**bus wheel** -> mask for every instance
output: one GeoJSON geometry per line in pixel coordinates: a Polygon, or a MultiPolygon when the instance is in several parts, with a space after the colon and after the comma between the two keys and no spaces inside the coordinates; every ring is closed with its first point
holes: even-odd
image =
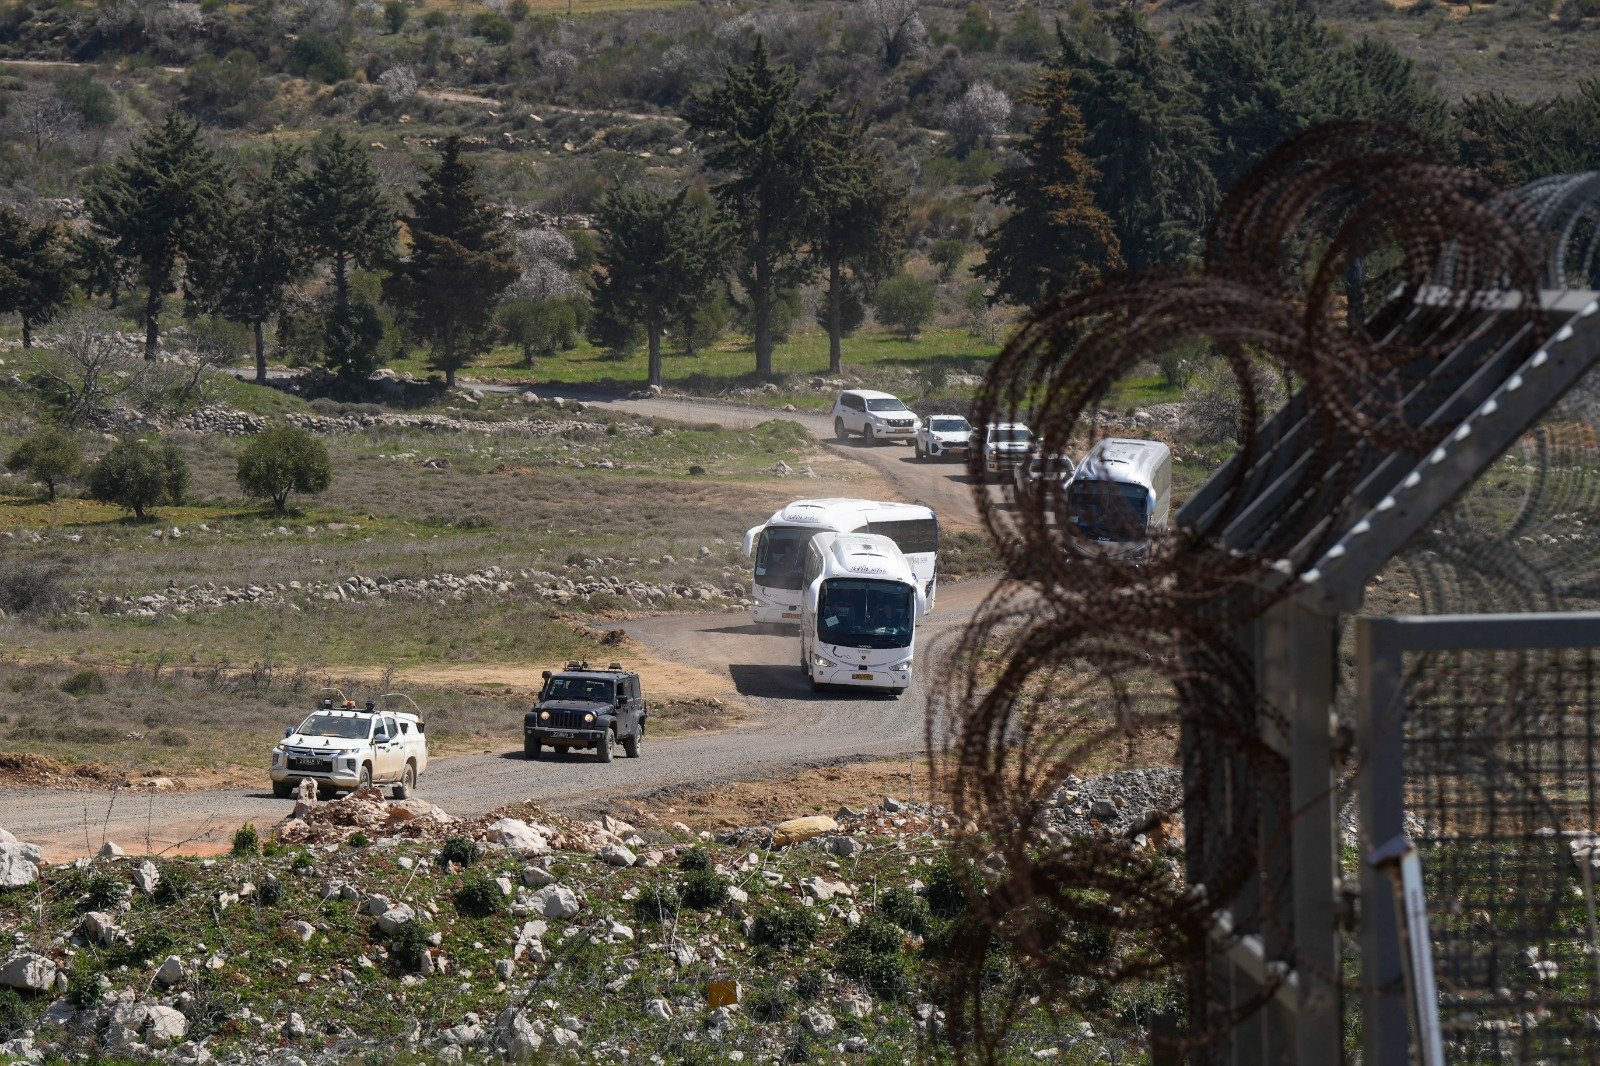
{"type": "Polygon", "coordinates": [[[902,696],[906,690],[905,688],[894,688],[887,691],[892,698],[898,699],[902,696]]]}

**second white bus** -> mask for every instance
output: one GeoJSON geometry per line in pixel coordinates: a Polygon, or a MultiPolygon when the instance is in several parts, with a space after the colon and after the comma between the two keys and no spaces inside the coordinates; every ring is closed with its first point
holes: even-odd
{"type": "Polygon", "coordinates": [[[930,608],[937,596],[938,523],[934,511],[922,505],[843,498],[794,501],[772,515],[766,522],[747,531],[744,540],[744,553],[753,559],[752,596],[752,620],[757,623],[798,625],[801,617],[802,572],[806,547],[818,532],[846,532],[887,536],[905,557],[930,608]]]}
{"type": "Polygon", "coordinates": [[[899,697],[911,683],[917,618],[927,611],[926,596],[906,558],[887,536],[843,533],[816,534],[807,546],[803,575],[800,665],[814,690],[837,686],[875,689],[899,697]]]}

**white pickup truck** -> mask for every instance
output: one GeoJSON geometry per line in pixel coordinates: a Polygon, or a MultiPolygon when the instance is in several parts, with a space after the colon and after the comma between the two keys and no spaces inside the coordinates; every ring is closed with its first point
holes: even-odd
{"type": "Polygon", "coordinates": [[[427,767],[427,743],[424,723],[413,713],[379,711],[371,701],[361,710],[350,700],[337,707],[329,699],[297,727],[286,728],[284,740],[272,749],[271,777],[275,796],[290,798],[303,780],[315,780],[321,790],[356,790],[378,785],[392,785],[394,798],[404,799],[416,790],[418,777],[427,767]]]}

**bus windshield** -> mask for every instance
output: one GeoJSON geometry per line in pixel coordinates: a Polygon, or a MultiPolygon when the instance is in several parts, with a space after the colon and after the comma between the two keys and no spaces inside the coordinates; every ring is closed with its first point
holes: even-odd
{"type": "Polygon", "coordinates": [[[871,579],[833,578],[824,582],[819,592],[817,611],[817,638],[824,643],[862,648],[883,649],[906,647],[912,644],[915,606],[913,588],[902,583],[871,579]]]}
{"type": "Polygon", "coordinates": [[[763,530],[757,541],[754,563],[755,583],[768,588],[796,591],[802,587],[804,557],[807,546],[818,530],[808,528],[774,527],[763,530]]]}
{"type": "Polygon", "coordinates": [[[1146,537],[1150,506],[1149,493],[1143,486],[1112,481],[1078,479],[1070,482],[1068,500],[1069,519],[1079,534],[1093,539],[1113,541],[1142,540],[1146,537]]]}

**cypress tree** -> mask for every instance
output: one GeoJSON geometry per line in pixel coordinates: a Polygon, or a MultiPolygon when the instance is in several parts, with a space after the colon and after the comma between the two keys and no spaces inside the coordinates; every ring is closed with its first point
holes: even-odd
{"type": "Polygon", "coordinates": [[[347,131],[335,129],[319,141],[313,150],[311,166],[301,183],[304,206],[304,231],[309,246],[318,260],[331,263],[334,277],[336,309],[343,314],[349,307],[348,271],[352,265],[366,269],[392,255],[396,235],[394,210],[373,169],[369,150],[347,131]]]}
{"type": "Polygon", "coordinates": [[[71,272],[59,223],[46,223],[36,226],[10,207],[0,207],[0,313],[15,313],[20,317],[23,348],[32,348],[32,327],[51,321],[68,300],[71,288],[71,272]]]}
{"type": "Polygon", "coordinates": [[[1058,70],[1048,71],[1021,99],[1038,113],[1019,147],[1023,161],[1002,171],[994,180],[991,196],[1011,211],[984,240],[985,260],[973,271],[992,286],[992,301],[1034,306],[1081,288],[1101,274],[1122,268],[1119,241],[1110,218],[1095,202],[1094,187],[1100,176],[1084,155],[1085,124],[1072,101],[1071,76],[1058,70]]]}
{"type": "Polygon", "coordinates": [[[215,247],[215,226],[223,215],[229,184],[227,172],[201,136],[199,125],[171,111],[162,124],[150,127],[85,193],[85,211],[96,235],[109,242],[114,256],[130,265],[144,296],[145,358],[153,361],[159,346],[159,317],[167,295],[175,291],[180,268],[212,254],[215,247]]]}
{"type": "Polygon", "coordinates": [[[648,347],[648,384],[662,385],[661,338],[667,326],[692,314],[697,305],[715,298],[721,279],[727,244],[727,226],[707,209],[692,202],[686,189],[673,196],[643,192],[613,191],[601,203],[596,223],[601,236],[598,282],[594,293],[597,337],[626,336],[632,326],[643,329],[648,347]]]}
{"type": "Polygon", "coordinates": [[[291,286],[306,275],[312,265],[312,253],[306,239],[302,152],[299,148],[275,142],[265,169],[246,182],[240,199],[231,205],[218,254],[202,268],[195,270],[199,303],[232,320],[252,326],[254,334],[256,381],[266,380],[265,322],[285,309],[291,286]]]}
{"type": "Polygon", "coordinates": [[[431,344],[431,366],[445,373],[447,387],[454,387],[458,371],[491,345],[493,312],[502,294],[521,274],[511,238],[498,212],[478,187],[475,167],[461,156],[460,136],[451,135],[441,144],[439,161],[417,192],[409,195],[410,212],[403,219],[411,235],[411,257],[396,266],[384,289],[416,335],[431,344]]]}
{"type": "Polygon", "coordinates": [[[831,120],[820,101],[802,102],[794,69],[771,64],[764,39],[758,39],[749,64],[727,68],[720,83],[692,98],[686,114],[690,132],[711,170],[726,175],[711,191],[735,225],[738,256],[736,273],[748,302],[759,378],[771,379],[774,342],[773,313],[779,295],[808,281],[815,274],[816,261],[805,253],[806,244],[815,236],[822,177],[828,151],[825,134],[831,120]]]}

